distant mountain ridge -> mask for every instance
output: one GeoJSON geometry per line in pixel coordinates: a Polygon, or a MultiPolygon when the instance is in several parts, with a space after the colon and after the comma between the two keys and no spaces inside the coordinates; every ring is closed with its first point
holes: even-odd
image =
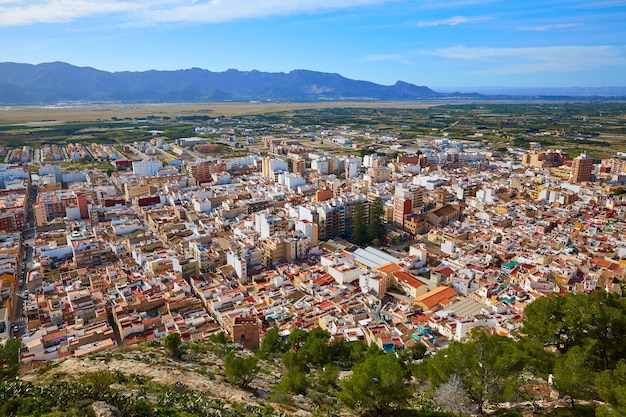
{"type": "MultiPolygon", "coordinates": [[[[68,101],[170,102],[235,101],[266,100],[291,101],[348,100],[413,100],[439,98],[453,95],[438,93],[425,86],[418,86],[400,81],[390,87],[366,81],[351,80],[338,74],[301,70],[295,70],[288,73],[271,73],[256,71],[240,71],[232,69],[222,72],[213,72],[198,68],[171,71],[109,72],[87,67],[79,67],[60,62],[36,64],[0,63],[0,104],[7,105],[49,104],[68,101]]],[[[474,94],[463,94],[464,98],[478,96],[474,94]]]]}
{"type": "Polygon", "coordinates": [[[613,86],[601,87],[494,87],[449,87],[432,87],[443,93],[447,91],[472,91],[490,97],[502,96],[519,97],[526,97],[530,98],[540,96],[560,97],[591,98],[595,97],[602,98],[619,98],[626,97],[626,87],[613,86]]]}

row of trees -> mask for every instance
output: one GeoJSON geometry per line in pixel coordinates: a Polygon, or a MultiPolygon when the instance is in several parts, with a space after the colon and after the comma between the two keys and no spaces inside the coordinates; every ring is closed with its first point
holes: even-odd
{"type": "Polygon", "coordinates": [[[356,244],[363,245],[371,243],[375,245],[380,245],[383,241],[385,236],[384,213],[384,206],[381,198],[377,197],[369,204],[369,213],[366,213],[366,208],[364,203],[360,201],[355,204],[352,222],[352,232],[351,241],[356,244]]]}

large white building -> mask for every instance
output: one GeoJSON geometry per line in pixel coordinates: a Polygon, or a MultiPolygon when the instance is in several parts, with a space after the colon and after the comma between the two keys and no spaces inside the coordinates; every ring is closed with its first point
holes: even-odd
{"type": "Polygon", "coordinates": [[[275,173],[280,172],[284,172],[288,171],[288,165],[284,160],[280,159],[266,157],[262,159],[262,173],[264,177],[274,179],[275,173]]]}
{"type": "Polygon", "coordinates": [[[5,181],[9,179],[29,179],[29,173],[28,169],[22,166],[12,165],[0,164],[0,185],[4,186],[5,181]]]}
{"type": "Polygon", "coordinates": [[[379,155],[374,153],[375,154],[369,154],[364,156],[362,161],[362,165],[367,168],[380,167],[381,167],[381,163],[382,159],[379,155]]]}
{"type": "Polygon", "coordinates": [[[63,171],[62,174],[62,183],[82,182],[86,182],[87,178],[86,172],[84,171],[63,171]]]}
{"type": "Polygon", "coordinates": [[[292,189],[306,184],[306,180],[302,176],[298,174],[288,173],[282,173],[278,175],[278,183],[283,184],[288,188],[292,189]]]}
{"type": "Polygon", "coordinates": [[[140,176],[156,176],[158,172],[162,167],[162,162],[157,159],[145,159],[138,161],[133,161],[132,166],[133,170],[133,174],[140,176]]]}
{"type": "Polygon", "coordinates": [[[312,161],[311,165],[311,169],[315,171],[320,175],[324,175],[329,173],[329,162],[328,158],[324,157],[322,157],[312,161]]]}
{"type": "Polygon", "coordinates": [[[49,175],[53,175],[57,184],[63,181],[62,176],[62,170],[61,165],[57,164],[46,164],[41,167],[38,171],[39,175],[42,176],[49,175]]]}
{"type": "Polygon", "coordinates": [[[246,156],[234,158],[224,159],[223,161],[226,166],[226,170],[229,171],[234,168],[238,168],[242,167],[253,166],[257,164],[258,157],[255,155],[250,155],[246,156]]]}

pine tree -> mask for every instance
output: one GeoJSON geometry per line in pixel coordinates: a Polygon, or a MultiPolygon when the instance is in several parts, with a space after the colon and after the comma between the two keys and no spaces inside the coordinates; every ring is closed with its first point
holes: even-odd
{"type": "Polygon", "coordinates": [[[360,245],[366,244],[369,242],[368,235],[367,226],[365,222],[365,209],[364,205],[362,201],[355,202],[354,212],[352,220],[352,235],[351,239],[353,243],[360,245]]]}
{"type": "Polygon", "coordinates": [[[368,234],[370,243],[376,241],[379,243],[384,240],[385,232],[385,227],[383,222],[384,214],[384,207],[382,199],[378,197],[370,204],[369,223],[368,234]]]}

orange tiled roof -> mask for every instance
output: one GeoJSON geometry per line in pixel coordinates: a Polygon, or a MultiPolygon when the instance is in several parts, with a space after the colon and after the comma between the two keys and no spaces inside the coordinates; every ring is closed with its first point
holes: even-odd
{"type": "Polygon", "coordinates": [[[426,307],[431,308],[435,306],[445,299],[453,298],[459,295],[455,290],[450,287],[446,286],[441,286],[419,297],[415,298],[415,301],[426,306],[426,307]]]}
{"type": "Polygon", "coordinates": [[[382,272],[388,274],[400,270],[400,266],[398,264],[394,263],[389,263],[381,265],[380,265],[374,268],[374,269],[382,272]]]}
{"type": "Polygon", "coordinates": [[[418,288],[422,286],[427,285],[418,279],[414,275],[401,271],[397,271],[393,274],[398,280],[406,282],[408,285],[414,288],[418,288]]]}

